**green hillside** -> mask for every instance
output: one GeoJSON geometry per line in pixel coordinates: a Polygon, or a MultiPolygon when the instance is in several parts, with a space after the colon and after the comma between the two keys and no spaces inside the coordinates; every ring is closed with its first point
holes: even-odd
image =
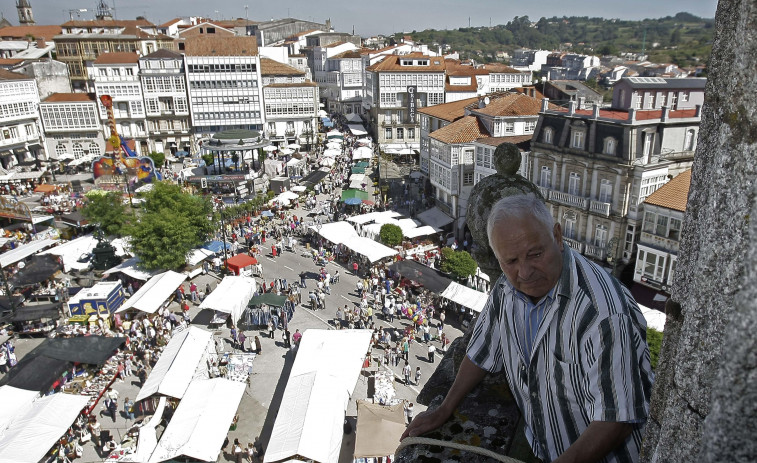
{"type": "MultiPolygon", "coordinates": [[[[600,55],[615,54],[622,52],[641,52],[643,44],[651,62],[673,62],[681,67],[706,63],[710,53],[714,29],[714,19],[700,18],[687,13],[679,13],[673,17],[635,21],[582,17],[542,18],[534,23],[526,16],[514,18],[506,24],[490,27],[475,27],[452,30],[434,30],[414,31],[409,34],[414,40],[431,46],[449,45],[452,50],[459,51],[462,58],[473,58],[484,62],[495,61],[497,52],[509,52],[522,47],[537,49],[559,50],[600,55]]],[[[396,35],[397,40],[406,34],[401,33],[396,35]]]]}

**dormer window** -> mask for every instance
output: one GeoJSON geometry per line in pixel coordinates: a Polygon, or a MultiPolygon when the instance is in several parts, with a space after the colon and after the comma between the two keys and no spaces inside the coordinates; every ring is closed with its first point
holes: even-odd
{"type": "Polygon", "coordinates": [[[617,141],[615,138],[611,137],[607,137],[604,141],[603,154],[610,155],[616,155],[617,141]]]}
{"type": "Polygon", "coordinates": [[[551,127],[546,127],[543,131],[542,140],[544,143],[551,144],[553,143],[554,131],[551,127]]]}
{"type": "Polygon", "coordinates": [[[584,149],[585,140],[585,136],[586,132],[582,129],[573,129],[571,136],[571,148],[578,149],[584,149]]]}

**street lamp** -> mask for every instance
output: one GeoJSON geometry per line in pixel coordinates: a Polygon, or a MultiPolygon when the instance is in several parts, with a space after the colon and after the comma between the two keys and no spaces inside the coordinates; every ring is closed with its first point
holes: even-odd
{"type": "Polygon", "coordinates": [[[227,243],[225,223],[224,221],[223,210],[224,206],[222,198],[216,198],[217,203],[218,203],[220,219],[221,223],[223,243],[222,244],[224,255],[224,266],[228,275],[228,262],[227,248],[226,243],[227,243]]]}

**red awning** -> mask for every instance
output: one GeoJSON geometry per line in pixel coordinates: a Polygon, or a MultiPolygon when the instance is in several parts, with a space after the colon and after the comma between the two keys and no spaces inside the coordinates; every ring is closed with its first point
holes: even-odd
{"type": "Polygon", "coordinates": [[[239,254],[230,258],[226,261],[228,265],[238,268],[243,268],[251,265],[255,265],[259,262],[256,259],[246,254],[239,254]]]}
{"type": "Polygon", "coordinates": [[[57,185],[45,184],[41,184],[34,188],[34,192],[41,193],[50,193],[55,191],[59,188],[58,187],[57,185]]]}

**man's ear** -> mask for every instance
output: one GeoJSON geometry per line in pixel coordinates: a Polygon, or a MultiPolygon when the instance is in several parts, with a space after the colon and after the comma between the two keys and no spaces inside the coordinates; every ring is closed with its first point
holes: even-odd
{"type": "Polygon", "coordinates": [[[556,243],[558,244],[560,251],[563,251],[563,242],[561,230],[561,227],[559,223],[555,223],[554,227],[553,228],[553,235],[556,243]]]}

